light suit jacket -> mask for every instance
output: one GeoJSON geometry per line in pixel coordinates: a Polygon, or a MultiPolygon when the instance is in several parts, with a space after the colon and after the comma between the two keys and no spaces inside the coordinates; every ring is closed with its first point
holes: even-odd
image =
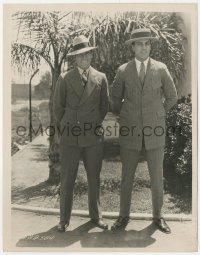
{"type": "Polygon", "coordinates": [[[85,89],[82,82],[81,77],[77,68],[72,69],[66,73],[61,74],[57,82],[54,97],[54,104],[53,106],[58,128],[61,135],[61,144],[63,143],[70,146],[78,146],[82,147],[95,145],[101,143],[103,137],[100,135],[98,135],[98,130],[97,126],[101,125],[102,122],[108,110],[109,99],[108,85],[106,77],[104,73],[99,72],[90,66],[88,77],[88,79],[85,89]]]}
{"type": "Polygon", "coordinates": [[[165,135],[166,131],[165,124],[165,120],[166,112],[177,102],[177,92],[171,76],[165,64],[154,60],[150,58],[147,67],[144,85],[142,87],[137,73],[135,60],[133,60],[120,66],[116,75],[112,88],[112,96],[113,112],[119,114],[120,130],[120,143],[121,145],[131,149],[142,150],[142,140],[144,135],[145,149],[153,149],[161,147],[165,145],[165,135]]]}

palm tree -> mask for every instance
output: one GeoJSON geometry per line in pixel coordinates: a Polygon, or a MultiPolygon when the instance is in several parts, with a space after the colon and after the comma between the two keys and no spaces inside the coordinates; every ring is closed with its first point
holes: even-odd
{"type": "MultiPolygon", "coordinates": [[[[13,65],[17,65],[18,69],[21,70],[24,68],[31,70],[37,69],[43,59],[50,68],[52,77],[51,88],[51,93],[49,102],[50,124],[51,127],[55,127],[55,121],[53,113],[53,98],[56,82],[61,72],[61,66],[66,60],[66,56],[71,46],[71,40],[76,34],[81,32],[80,28],[81,24],[77,19],[74,19],[74,13],[70,12],[18,12],[13,15],[13,19],[17,33],[16,40],[12,42],[12,53],[11,51],[13,65]]],[[[52,128],[52,133],[49,137],[50,144],[49,149],[49,182],[59,182],[59,177],[60,169],[58,147],[58,140],[56,135],[53,135],[55,128],[52,128]]]]}

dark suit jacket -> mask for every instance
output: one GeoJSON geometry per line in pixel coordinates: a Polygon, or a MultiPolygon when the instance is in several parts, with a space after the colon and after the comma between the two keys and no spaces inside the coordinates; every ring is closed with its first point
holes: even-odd
{"type": "Polygon", "coordinates": [[[120,66],[116,75],[112,88],[112,95],[113,111],[120,115],[120,124],[121,130],[120,141],[121,145],[131,149],[141,150],[142,146],[143,132],[144,134],[144,140],[146,149],[155,149],[164,146],[165,142],[165,120],[166,112],[177,102],[177,92],[171,76],[165,64],[154,60],[150,58],[148,63],[144,85],[143,88],[140,82],[136,68],[135,59],[129,62],[120,66]]]}
{"type": "Polygon", "coordinates": [[[71,146],[78,146],[82,147],[95,145],[102,142],[102,136],[99,136],[96,127],[101,124],[108,110],[109,99],[108,83],[105,74],[98,71],[91,67],[90,68],[88,76],[88,81],[85,90],[82,82],[81,77],[77,68],[72,69],[66,73],[61,74],[57,82],[54,97],[54,103],[53,107],[58,126],[60,130],[61,136],[61,143],[71,146]]]}

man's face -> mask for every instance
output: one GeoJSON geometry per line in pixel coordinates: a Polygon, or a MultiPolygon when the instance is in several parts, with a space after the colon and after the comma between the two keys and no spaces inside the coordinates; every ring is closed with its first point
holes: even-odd
{"type": "Polygon", "coordinates": [[[89,51],[81,54],[76,55],[75,58],[77,66],[82,69],[86,69],[89,68],[89,67],[91,63],[92,57],[92,53],[93,52],[89,51]]]}
{"type": "Polygon", "coordinates": [[[140,61],[142,62],[146,60],[149,56],[151,48],[151,45],[150,40],[143,39],[145,40],[141,40],[135,41],[135,42],[132,46],[135,53],[135,57],[140,61]]]}

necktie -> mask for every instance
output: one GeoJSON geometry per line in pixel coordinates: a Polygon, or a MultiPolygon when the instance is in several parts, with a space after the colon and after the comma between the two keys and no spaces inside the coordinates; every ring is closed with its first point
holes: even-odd
{"type": "Polygon", "coordinates": [[[140,66],[140,71],[139,76],[142,86],[144,85],[145,75],[145,66],[143,62],[142,62],[140,66]]]}
{"type": "Polygon", "coordinates": [[[84,88],[85,87],[87,83],[87,78],[88,80],[87,75],[87,73],[85,69],[82,74],[82,80],[84,84],[84,88]]]}

